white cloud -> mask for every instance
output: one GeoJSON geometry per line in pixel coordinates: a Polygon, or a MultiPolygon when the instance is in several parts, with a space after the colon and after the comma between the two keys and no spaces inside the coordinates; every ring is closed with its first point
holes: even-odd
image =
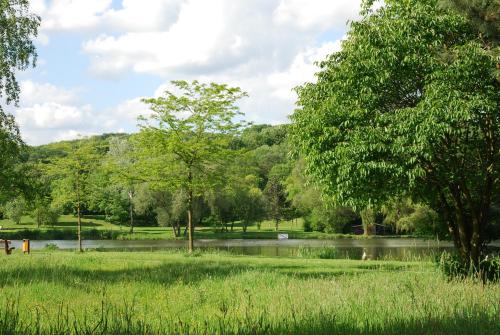
{"type": "Polygon", "coordinates": [[[123,0],[120,9],[116,9],[112,8],[106,11],[102,16],[103,24],[119,31],[140,32],[156,31],[166,29],[176,21],[182,2],[181,0],[148,0],[146,6],[144,0],[123,0]]]}
{"type": "Polygon", "coordinates": [[[42,32],[52,31],[92,29],[98,25],[102,15],[110,8],[113,0],[52,0],[49,5],[44,1],[36,0],[31,6],[33,11],[42,17],[42,24],[41,28],[42,32]]]}
{"type": "Polygon", "coordinates": [[[285,70],[299,53],[316,45],[318,36],[332,28],[344,30],[346,21],[356,16],[360,1],[344,0],[333,1],[329,0],[306,1],[302,0],[214,0],[210,1],[202,0],[155,0],[152,5],[159,8],[163,5],[172,10],[156,11],[149,23],[138,27],[126,22],[144,22],[144,11],[133,11],[136,1],[124,1],[124,8],[118,11],[110,10],[103,16],[103,20],[114,18],[115,24],[124,28],[119,34],[104,33],[83,43],[83,51],[90,56],[92,73],[101,77],[111,77],[132,72],[157,75],[169,78],[180,76],[215,74],[229,72],[237,76],[285,70]],[[161,25],[162,20],[158,13],[162,13],[162,18],[167,24],[161,25]]]}
{"type": "Polygon", "coordinates": [[[341,41],[339,40],[334,42],[326,42],[318,48],[310,48],[305,51],[300,53],[296,56],[289,69],[285,71],[272,73],[268,77],[268,84],[272,87],[272,91],[271,95],[277,98],[292,102],[296,100],[296,93],[291,89],[306,82],[311,82],[315,80],[314,75],[318,70],[318,69],[314,63],[325,59],[330,54],[340,50],[341,45],[341,41]]]}
{"type": "Polygon", "coordinates": [[[88,120],[91,115],[91,107],[87,105],[85,106],[75,106],[67,105],[51,102],[47,102],[42,104],[36,104],[29,107],[22,107],[17,112],[17,120],[21,127],[29,129],[34,129],[38,128],[55,130],[70,127],[78,127],[88,120]]]}
{"type": "MultiPolygon", "coordinates": [[[[31,6],[42,18],[42,42],[46,43],[53,34],[63,32],[83,38],[81,46],[84,55],[89,57],[93,80],[108,80],[115,77],[126,78],[131,73],[159,77],[166,81],[179,79],[223,82],[240,87],[249,92],[250,98],[244,99],[240,104],[249,121],[264,123],[279,123],[287,121],[287,115],[293,111],[295,98],[292,88],[314,79],[315,63],[340,47],[340,41],[335,41],[346,31],[346,22],[357,17],[361,0],[147,0],[122,0],[118,6],[110,0],[33,0],[31,6]]],[[[125,97],[123,102],[112,108],[98,111],[87,102],[77,101],[78,90],[68,90],[48,84],[24,82],[22,105],[18,113],[23,130],[34,144],[82,133],[96,133],[135,129],[137,116],[148,111],[137,95],[125,97]]],[[[159,95],[167,86],[162,85],[152,95],[159,95]]]]}
{"type": "Polygon", "coordinates": [[[282,0],[274,12],[274,19],[277,24],[288,24],[304,28],[310,28],[338,26],[346,24],[347,19],[354,19],[358,14],[361,2],[360,0],[282,0]]]}
{"type": "Polygon", "coordinates": [[[51,84],[47,83],[42,84],[34,82],[30,80],[26,80],[21,82],[20,89],[21,87],[21,92],[20,101],[26,106],[46,102],[50,96],[51,102],[63,104],[75,101],[77,92],[74,90],[68,90],[59,88],[51,84]]]}
{"type": "Polygon", "coordinates": [[[15,115],[23,137],[27,143],[35,145],[53,141],[73,139],[81,135],[88,135],[115,132],[132,131],[136,129],[137,117],[148,112],[147,106],[141,102],[141,98],[130,99],[112,108],[105,110],[97,110],[89,104],[79,104],[77,97],[78,89],[72,90],[64,89],[48,83],[39,83],[31,81],[21,81],[22,94],[19,108],[11,110],[15,115]]]}

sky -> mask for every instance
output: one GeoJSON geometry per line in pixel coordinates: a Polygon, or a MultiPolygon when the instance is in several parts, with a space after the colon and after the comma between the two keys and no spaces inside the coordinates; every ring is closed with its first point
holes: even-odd
{"type": "Polygon", "coordinates": [[[102,133],[137,131],[137,117],[148,113],[147,107],[141,102],[141,98],[161,96],[172,80],[195,80],[224,83],[241,88],[250,95],[239,103],[246,120],[256,123],[278,124],[288,122],[288,116],[293,112],[296,98],[293,88],[306,82],[314,81],[315,63],[340,48],[341,39],[345,36],[348,22],[358,18],[360,0],[31,0],[31,9],[43,19],[36,42],[38,55],[36,67],[18,74],[18,79],[21,85],[21,102],[13,111],[25,140],[30,146],[102,133]]]}

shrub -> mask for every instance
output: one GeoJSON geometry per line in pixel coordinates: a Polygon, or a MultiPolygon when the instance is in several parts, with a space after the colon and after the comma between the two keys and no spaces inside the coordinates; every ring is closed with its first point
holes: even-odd
{"type": "Polygon", "coordinates": [[[462,261],[459,256],[455,254],[451,254],[447,252],[443,252],[437,260],[438,267],[445,277],[449,279],[464,279],[469,277],[481,279],[484,283],[490,281],[495,282],[500,279],[500,256],[496,255],[488,255],[481,260],[479,264],[479,269],[475,269],[473,266],[469,266],[462,261]]]}
{"type": "Polygon", "coordinates": [[[343,233],[346,227],[357,220],[358,218],[357,214],[347,207],[328,207],[322,204],[313,209],[308,217],[305,218],[304,228],[309,228],[312,230],[330,233],[343,233]]]}
{"type": "Polygon", "coordinates": [[[333,259],[338,258],[338,253],[335,247],[330,246],[316,247],[310,247],[300,246],[297,252],[297,256],[303,258],[310,258],[329,259],[333,259]]]}
{"type": "Polygon", "coordinates": [[[23,216],[26,210],[26,203],[23,197],[17,197],[6,204],[4,208],[4,212],[5,216],[11,220],[16,224],[20,224],[22,216],[23,216]]]}
{"type": "Polygon", "coordinates": [[[34,219],[38,226],[44,225],[48,225],[53,226],[58,222],[60,215],[60,210],[47,204],[39,204],[31,211],[30,216],[34,219]]]}
{"type": "Polygon", "coordinates": [[[59,250],[59,248],[56,244],[52,243],[49,243],[45,245],[44,250],[47,251],[54,251],[59,250]]]}

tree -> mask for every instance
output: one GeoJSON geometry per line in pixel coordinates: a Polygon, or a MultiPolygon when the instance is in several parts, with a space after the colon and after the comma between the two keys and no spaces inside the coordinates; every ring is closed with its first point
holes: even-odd
{"type": "Polygon", "coordinates": [[[442,0],[441,3],[446,7],[452,8],[456,10],[467,17],[478,31],[483,35],[486,41],[499,45],[500,35],[500,2],[497,0],[442,0]]]}
{"type": "Polygon", "coordinates": [[[314,230],[323,232],[324,231],[331,233],[343,233],[349,224],[356,223],[358,217],[354,211],[346,207],[338,207],[333,204],[327,203],[318,189],[314,184],[310,183],[304,169],[304,159],[298,159],[292,171],[286,180],[286,190],[288,195],[288,199],[304,220],[304,231],[310,231],[314,230]]]}
{"type": "Polygon", "coordinates": [[[360,211],[360,216],[361,216],[364,233],[365,236],[371,235],[376,233],[376,212],[372,209],[374,208],[366,208],[360,211]]]}
{"type": "Polygon", "coordinates": [[[280,181],[276,176],[272,176],[269,180],[264,191],[267,198],[268,208],[268,212],[269,216],[275,223],[275,230],[278,231],[279,229],[279,223],[285,216],[289,205],[284,187],[280,181]]]}
{"type": "Polygon", "coordinates": [[[116,137],[110,138],[108,157],[106,166],[111,175],[110,181],[111,181],[113,185],[119,185],[127,193],[129,208],[130,229],[130,233],[133,233],[134,225],[134,197],[137,184],[141,182],[140,177],[136,175],[137,170],[135,167],[136,160],[134,156],[134,148],[132,143],[126,139],[116,137]]]}
{"type": "Polygon", "coordinates": [[[427,204],[437,211],[446,224],[464,264],[477,267],[485,250],[492,195],[499,192],[499,86],[497,61],[479,40],[478,33],[466,18],[439,7],[436,0],[387,0],[382,8],[375,11],[370,9],[371,1],[365,1],[361,21],[352,23],[346,40],[342,44],[342,50],[331,55],[321,63],[316,83],[308,83],[298,88],[298,108],[293,114],[292,139],[298,152],[305,157],[307,170],[313,178],[335,202],[361,208],[380,206],[390,198],[409,195],[427,204]]]}
{"type": "MultiPolygon", "coordinates": [[[[12,0],[8,1],[0,1],[0,99],[5,99],[7,104],[13,103],[18,105],[20,89],[16,77],[16,72],[27,68],[32,65],[34,66],[37,54],[32,39],[36,37],[40,21],[39,17],[29,12],[29,0],[12,0]]],[[[25,148],[13,116],[5,112],[0,104],[0,196],[14,193],[18,190],[23,171],[19,169],[20,156],[25,148]]]]}
{"type": "Polygon", "coordinates": [[[246,232],[249,225],[263,220],[266,214],[265,210],[266,206],[265,198],[263,193],[258,186],[258,178],[253,175],[246,175],[237,186],[235,194],[236,206],[236,210],[238,218],[243,223],[243,232],[246,232]]]}
{"type": "Polygon", "coordinates": [[[247,95],[238,88],[232,88],[224,84],[177,81],[172,81],[172,85],[179,93],[177,94],[167,90],[163,97],[146,99],[143,101],[151,107],[152,115],[141,125],[141,131],[137,139],[140,146],[143,150],[143,157],[151,157],[143,160],[142,164],[147,164],[144,174],[148,176],[151,182],[166,185],[172,189],[182,189],[186,192],[188,224],[188,250],[192,253],[194,236],[193,215],[193,200],[220,180],[219,168],[222,164],[226,164],[235,151],[230,149],[232,137],[243,127],[244,123],[235,121],[235,117],[241,114],[236,102],[247,95]]]}
{"type": "Polygon", "coordinates": [[[53,175],[57,176],[53,185],[53,197],[55,205],[61,207],[69,205],[76,211],[77,217],[77,231],[78,245],[80,252],[83,251],[82,244],[82,221],[81,223],[82,209],[88,200],[91,187],[89,180],[90,174],[94,171],[99,160],[95,143],[91,140],[74,142],[71,152],[65,157],[58,159],[53,162],[52,171],[53,175]]]}
{"type": "Polygon", "coordinates": [[[17,225],[19,225],[21,221],[23,215],[25,214],[26,210],[26,203],[25,199],[21,196],[19,196],[8,202],[7,203],[4,208],[4,214],[17,225]]]}
{"type": "Polygon", "coordinates": [[[42,225],[49,225],[53,227],[57,224],[60,216],[60,212],[58,208],[53,207],[49,201],[44,201],[39,199],[38,198],[30,212],[30,216],[34,219],[37,224],[38,229],[42,225]]]}

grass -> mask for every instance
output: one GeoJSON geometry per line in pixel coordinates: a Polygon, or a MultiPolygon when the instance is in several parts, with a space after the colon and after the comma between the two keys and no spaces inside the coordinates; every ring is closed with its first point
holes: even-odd
{"type": "Polygon", "coordinates": [[[0,334],[161,334],[497,334],[500,327],[500,284],[483,285],[469,281],[449,282],[442,278],[431,263],[420,262],[366,261],[252,257],[228,255],[223,253],[207,253],[188,256],[182,253],[162,252],[145,253],[91,252],[81,254],[55,251],[22,255],[0,256],[0,334]]]}
{"type": "MultiPolygon", "coordinates": [[[[174,238],[171,227],[144,227],[140,226],[134,227],[134,233],[129,233],[129,226],[116,224],[105,221],[102,216],[89,216],[82,219],[83,235],[84,239],[109,239],[132,240],[148,240],[185,239],[185,237],[174,238]]],[[[72,215],[63,215],[54,227],[37,227],[32,218],[25,216],[19,225],[7,219],[0,220],[0,238],[17,239],[27,238],[36,240],[65,239],[76,239],[77,218],[72,215]]],[[[260,229],[255,225],[249,226],[247,232],[243,232],[241,224],[235,223],[233,231],[221,232],[220,228],[196,226],[196,239],[277,239],[277,234],[273,221],[262,221],[260,229]]],[[[296,239],[321,239],[344,238],[366,238],[365,236],[348,234],[336,234],[317,232],[303,232],[303,221],[300,219],[291,221],[281,221],[278,231],[289,234],[289,238],[296,239]]]]}

